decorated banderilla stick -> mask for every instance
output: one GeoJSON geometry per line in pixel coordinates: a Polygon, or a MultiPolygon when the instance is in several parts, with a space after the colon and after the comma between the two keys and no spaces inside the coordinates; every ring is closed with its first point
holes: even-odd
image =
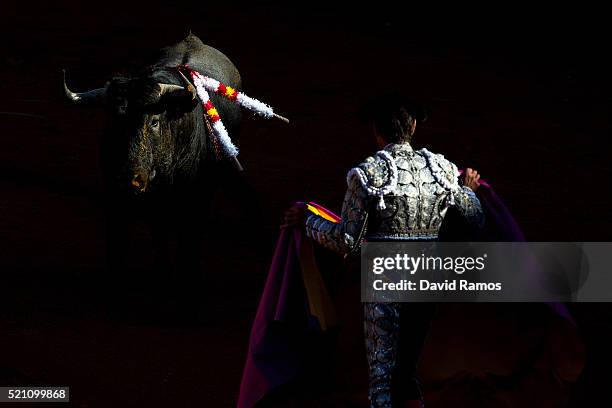
{"type": "Polygon", "coordinates": [[[238,104],[243,107],[252,111],[265,118],[275,118],[289,124],[289,119],[275,113],[274,112],[272,107],[233,88],[224,84],[217,80],[201,74],[186,65],[183,66],[179,66],[179,72],[181,72],[182,67],[187,70],[194,81],[198,80],[207,91],[212,92],[238,104]]]}
{"type": "Polygon", "coordinates": [[[187,88],[193,95],[193,97],[198,96],[202,104],[206,123],[214,143],[220,148],[222,154],[232,160],[239,171],[244,170],[237,158],[238,154],[238,150],[232,141],[221,119],[217,110],[210,99],[209,91],[215,93],[248,109],[253,111],[266,118],[277,118],[289,124],[288,119],[274,113],[271,107],[232,88],[212,78],[202,75],[196,71],[186,66],[178,66],[178,72],[184,81],[187,88]],[[189,81],[182,72],[183,69],[187,70],[193,82],[189,81]]]}

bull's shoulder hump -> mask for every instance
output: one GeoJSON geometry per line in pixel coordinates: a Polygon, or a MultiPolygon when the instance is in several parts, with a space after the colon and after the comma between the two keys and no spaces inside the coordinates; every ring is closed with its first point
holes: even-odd
{"type": "Polygon", "coordinates": [[[240,88],[242,83],[240,73],[229,57],[219,50],[202,42],[199,37],[190,33],[186,38],[177,43],[160,50],[160,58],[156,66],[175,67],[186,63],[198,72],[216,79],[233,87],[240,88]]]}
{"type": "Polygon", "coordinates": [[[203,43],[202,46],[192,50],[188,56],[188,64],[193,68],[220,81],[238,88],[241,88],[241,77],[237,68],[227,55],[219,50],[203,43]]]}

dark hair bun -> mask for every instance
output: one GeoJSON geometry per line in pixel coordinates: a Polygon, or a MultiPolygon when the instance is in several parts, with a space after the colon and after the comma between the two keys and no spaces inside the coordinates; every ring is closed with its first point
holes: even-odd
{"type": "Polygon", "coordinates": [[[426,120],[427,116],[424,107],[409,100],[398,94],[388,94],[373,99],[364,105],[361,111],[361,115],[364,119],[372,122],[385,141],[392,143],[398,143],[410,141],[411,131],[412,120],[415,119],[419,122],[426,120]]]}

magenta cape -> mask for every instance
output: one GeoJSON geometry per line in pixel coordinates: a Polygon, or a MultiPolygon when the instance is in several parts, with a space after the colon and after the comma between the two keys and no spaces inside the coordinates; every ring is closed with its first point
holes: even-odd
{"type": "Polygon", "coordinates": [[[282,229],[275,251],[264,290],[251,331],[248,354],[241,384],[238,404],[238,408],[245,408],[252,407],[271,390],[287,382],[297,374],[299,366],[295,352],[290,348],[291,340],[287,339],[282,331],[275,331],[273,325],[277,322],[285,322],[291,317],[301,320],[305,317],[300,315],[303,309],[289,307],[290,303],[289,295],[296,286],[300,271],[298,256],[298,246],[303,237],[299,230],[293,229],[282,229]]]}
{"type": "Polygon", "coordinates": [[[315,262],[312,243],[305,235],[302,229],[284,228],[280,234],[269,271],[263,294],[261,298],[251,332],[247,358],[242,380],[238,404],[240,408],[252,407],[269,392],[279,386],[289,382],[300,374],[308,356],[307,349],[313,344],[307,339],[310,333],[318,334],[335,325],[336,318],[331,301],[315,262]]]}

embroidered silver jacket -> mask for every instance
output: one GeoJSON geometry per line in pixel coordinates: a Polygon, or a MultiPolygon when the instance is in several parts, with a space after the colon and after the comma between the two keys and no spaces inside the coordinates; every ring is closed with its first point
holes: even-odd
{"type": "Polygon", "coordinates": [[[425,149],[415,151],[407,144],[391,144],[350,171],[347,176],[348,187],[343,204],[340,223],[334,223],[314,214],[306,218],[306,231],[307,235],[325,246],[338,252],[347,253],[355,249],[360,244],[359,240],[365,235],[365,239],[402,240],[421,240],[436,239],[441,225],[449,207],[453,204],[469,222],[482,227],[484,219],[480,202],[472,190],[467,187],[461,187],[458,183],[459,174],[456,165],[446,159],[443,155],[431,153],[425,149]]]}

